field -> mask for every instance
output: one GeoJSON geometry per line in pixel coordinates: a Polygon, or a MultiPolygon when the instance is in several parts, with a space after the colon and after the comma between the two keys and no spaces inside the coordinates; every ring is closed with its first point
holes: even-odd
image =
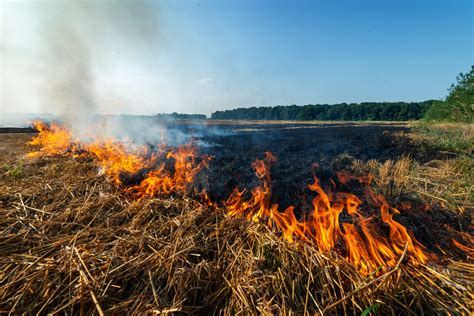
{"type": "Polygon", "coordinates": [[[156,145],[147,140],[143,155],[123,151],[120,163],[138,161],[146,166],[133,171],[110,164],[117,159],[112,153],[122,152],[123,144],[78,145],[70,141],[54,153],[43,151],[31,158],[25,155],[46,147],[44,142],[35,146],[27,144],[36,133],[0,133],[0,311],[7,313],[65,313],[69,314],[164,313],[366,314],[375,313],[418,314],[448,313],[469,314],[473,307],[473,250],[472,125],[415,126],[404,123],[324,123],[211,121],[206,124],[183,122],[166,125],[170,144],[179,149],[164,149],[166,156],[145,160],[156,145]],[[193,135],[193,148],[182,144],[182,135],[193,135]],[[162,167],[173,171],[150,175],[162,161],[162,167]],[[146,179],[160,181],[159,189],[152,185],[146,179]],[[174,180],[173,186],[165,186],[165,180],[174,180]],[[182,167],[185,177],[176,177],[182,167]],[[180,168],[182,151],[186,155],[180,168]]]}

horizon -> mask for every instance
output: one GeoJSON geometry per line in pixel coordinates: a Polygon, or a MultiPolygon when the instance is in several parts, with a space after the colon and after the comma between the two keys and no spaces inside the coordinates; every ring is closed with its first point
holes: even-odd
{"type": "MultiPolygon", "coordinates": [[[[430,100],[414,101],[376,101],[352,102],[353,103],[346,102],[327,104],[289,104],[267,105],[244,107],[244,109],[255,108],[289,107],[294,106],[303,107],[311,105],[320,106],[325,106],[344,105],[342,104],[351,105],[358,105],[366,103],[408,103],[406,104],[415,103],[419,103],[433,101],[438,101],[434,99],[428,99],[430,100]]],[[[190,113],[178,112],[163,112],[143,114],[117,113],[102,113],[98,112],[93,115],[100,116],[149,116],[172,115],[176,114],[181,115],[204,115],[209,118],[211,118],[211,115],[217,112],[230,111],[240,108],[230,108],[232,109],[221,110],[217,110],[213,112],[208,115],[203,113],[195,112],[190,113]]],[[[56,116],[54,113],[50,112],[3,112],[3,114],[8,115],[21,115],[56,116]]]]}
{"type": "Polygon", "coordinates": [[[315,2],[299,1],[292,5],[284,1],[176,1],[124,1],[94,3],[89,1],[61,3],[52,1],[36,2],[3,1],[0,6],[2,19],[1,74],[1,113],[11,112],[28,113],[86,111],[103,114],[155,115],[159,113],[211,114],[216,111],[263,106],[379,102],[415,102],[443,99],[458,73],[468,71],[473,62],[472,1],[389,1],[382,3],[375,1],[319,1],[315,2]],[[73,42],[66,47],[61,41],[65,38],[73,42]],[[76,69],[86,63],[86,71],[76,69]],[[58,97],[57,86],[62,89],[58,97]],[[14,26],[16,32],[8,32],[14,26]]]}

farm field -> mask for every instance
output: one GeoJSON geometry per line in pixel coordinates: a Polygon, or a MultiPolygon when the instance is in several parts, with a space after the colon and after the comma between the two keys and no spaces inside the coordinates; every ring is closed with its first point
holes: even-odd
{"type": "MultiPolygon", "coordinates": [[[[36,145],[27,144],[37,133],[0,133],[0,162],[1,264],[0,309],[5,312],[110,314],[125,311],[129,313],[298,313],[320,314],[378,312],[410,313],[447,311],[464,314],[472,309],[473,248],[472,129],[472,125],[443,125],[429,131],[404,123],[325,123],[210,121],[206,125],[184,121],[166,126],[170,143],[156,159],[123,150],[121,142],[84,144],[45,138],[36,145]],[[132,172],[123,165],[118,169],[112,162],[132,161],[136,158],[145,165],[132,172]],[[124,156],[118,159],[107,150],[109,145],[124,156]],[[182,135],[192,135],[192,146],[183,141],[182,135]]],[[[58,135],[66,130],[55,130],[48,126],[39,135],[58,135]]],[[[143,146],[153,152],[157,147],[148,140],[143,146]]]]}
{"type": "Polygon", "coordinates": [[[361,315],[474,315],[474,67],[472,60],[472,5],[471,1],[306,1],[116,0],[110,1],[0,0],[1,24],[0,79],[0,315],[361,315]]]}

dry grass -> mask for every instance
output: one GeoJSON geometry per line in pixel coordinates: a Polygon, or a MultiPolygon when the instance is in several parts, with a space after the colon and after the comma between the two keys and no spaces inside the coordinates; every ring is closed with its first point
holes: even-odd
{"type": "MultiPolygon", "coordinates": [[[[22,172],[15,177],[7,171],[21,161],[22,151],[16,148],[13,154],[0,157],[0,186],[0,310],[14,314],[27,313],[106,314],[131,313],[269,314],[359,314],[366,310],[379,308],[380,313],[412,314],[449,312],[468,315],[472,310],[474,268],[472,264],[448,260],[435,265],[414,267],[402,257],[395,268],[386,272],[363,276],[336,253],[321,254],[312,245],[304,243],[288,244],[267,226],[227,217],[221,209],[209,208],[192,199],[178,198],[133,200],[98,173],[95,164],[88,158],[46,158],[22,162],[22,172]]],[[[380,166],[382,183],[394,182],[396,187],[410,188],[409,180],[395,180],[396,174],[410,174],[411,163],[407,160],[380,166]]]]}
{"type": "Polygon", "coordinates": [[[433,123],[417,122],[411,124],[414,132],[409,135],[416,140],[426,140],[430,145],[438,150],[454,154],[458,154],[467,155],[470,159],[474,158],[474,123],[433,123]]]}
{"type": "Polygon", "coordinates": [[[419,122],[412,124],[413,130],[409,133],[398,134],[398,138],[409,138],[411,142],[417,144],[421,151],[437,153],[445,156],[445,159],[436,159],[420,164],[415,160],[408,157],[403,157],[396,161],[386,161],[382,163],[374,160],[366,162],[357,161],[353,162],[353,170],[360,173],[370,173],[375,174],[382,192],[390,196],[405,193],[413,194],[430,205],[437,204],[444,208],[457,212],[474,211],[474,192],[473,188],[474,178],[474,123],[446,123],[428,124],[419,122]]]}
{"type": "Polygon", "coordinates": [[[375,180],[377,187],[385,196],[393,198],[408,195],[415,195],[417,199],[423,201],[427,204],[432,205],[438,205],[444,209],[450,210],[456,213],[474,210],[474,193],[473,180],[474,161],[465,157],[459,157],[454,159],[442,160],[434,160],[422,165],[409,157],[404,156],[395,161],[389,160],[382,163],[375,160],[370,160],[366,162],[358,160],[352,162],[352,170],[360,174],[365,174],[370,173],[375,175],[375,180]]]}

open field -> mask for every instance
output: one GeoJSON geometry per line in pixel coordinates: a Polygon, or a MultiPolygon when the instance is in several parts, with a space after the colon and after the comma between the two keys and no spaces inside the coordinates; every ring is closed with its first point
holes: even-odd
{"type": "Polygon", "coordinates": [[[472,57],[472,4],[467,1],[300,1],[44,0],[0,1],[1,31],[0,130],[0,315],[312,315],[474,315],[474,67],[472,57]]]}
{"type": "Polygon", "coordinates": [[[265,152],[270,151],[276,156],[278,162],[274,164],[272,170],[274,201],[285,207],[296,204],[305,193],[306,184],[310,183],[313,177],[314,165],[318,164],[318,176],[326,180],[331,177],[335,177],[334,168],[335,158],[344,156],[363,160],[378,159],[382,161],[389,159],[397,159],[404,155],[416,156],[421,160],[429,159],[419,149],[416,145],[402,138],[396,138],[394,134],[408,132],[407,124],[380,124],[328,122],[305,123],[285,122],[278,121],[268,124],[263,122],[245,121],[243,122],[229,122],[219,127],[223,131],[228,131],[222,135],[204,135],[202,141],[210,145],[200,148],[201,152],[214,156],[207,174],[208,178],[208,193],[220,200],[228,196],[236,185],[245,188],[254,186],[255,179],[251,164],[255,159],[263,157],[265,152]]]}
{"type": "MultiPolygon", "coordinates": [[[[365,313],[427,314],[447,312],[469,315],[473,307],[473,242],[472,147],[462,145],[460,150],[442,150],[431,134],[416,133],[406,124],[279,123],[267,124],[260,122],[212,122],[210,129],[183,123],[168,129],[195,135],[199,157],[205,154],[213,156],[202,176],[195,179],[196,189],[205,189],[213,203],[192,193],[176,193],[137,198],[123,188],[141,179],[128,176],[118,186],[107,172],[99,172],[100,156],[89,153],[72,156],[68,153],[27,158],[26,153],[39,149],[26,144],[35,134],[0,134],[0,308],[2,312],[111,314],[116,313],[237,313],[358,314],[365,313]],[[360,177],[371,173],[373,192],[383,195],[399,212],[393,218],[405,227],[429,259],[424,262],[416,261],[410,243],[400,244],[392,264],[368,266],[348,255],[348,242],[341,238],[329,251],[323,251],[317,242],[306,242],[302,236],[284,237],[274,223],[268,226],[266,216],[254,221],[231,215],[226,199],[236,187],[247,190],[246,195],[261,182],[255,177],[251,162],[263,158],[266,151],[272,151],[277,159],[271,166],[271,195],[267,204],[278,203],[281,211],[294,204],[296,216],[301,219],[311,212],[312,191],[307,187],[316,172],[323,188],[353,193],[363,199],[360,214],[379,220],[368,203],[367,190],[356,181],[346,183],[336,180],[338,171],[344,171],[360,177]]],[[[338,217],[343,227],[357,223],[351,214],[345,211],[338,217]]],[[[392,228],[383,221],[376,236],[392,235],[392,228]]],[[[464,144],[472,143],[472,134],[465,132],[456,139],[464,144]]],[[[459,127],[443,127],[451,132],[459,127]]]]}

